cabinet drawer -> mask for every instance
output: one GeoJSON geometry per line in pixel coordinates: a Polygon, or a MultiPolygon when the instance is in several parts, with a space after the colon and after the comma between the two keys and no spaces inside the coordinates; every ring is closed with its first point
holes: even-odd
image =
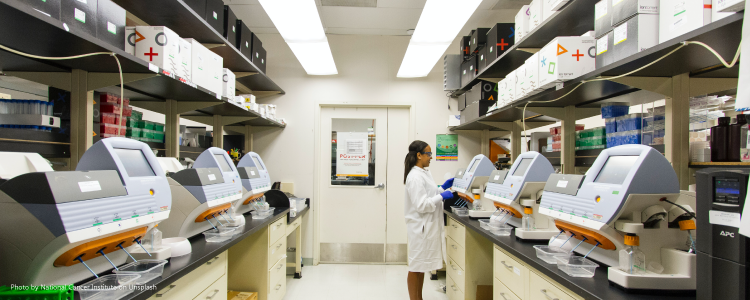
{"type": "Polygon", "coordinates": [[[286,250],[287,238],[282,238],[270,245],[268,252],[268,263],[269,269],[286,254],[286,250]]]}
{"type": "Polygon", "coordinates": [[[523,295],[528,283],[529,273],[529,269],[517,261],[496,248],[494,250],[494,273],[495,277],[508,287],[517,295],[523,295]]]}
{"type": "Polygon", "coordinates": [[[460,290],[465,292],[466,291],[465,286],[465,273],[463,269],[459,266],[451,259],[449,259],[449,266],[445,269],[447,269],[447,273],[450,277],[454,279],[456,285],[459,289],[460,290]]]}
{"type": "Polygon", "coordinates": [[[210,286],[199,295],[193,299],[195,300],[227,300],[227,275],[222,275],[216,282],[210,286]]]}
{"type": "Polygon", "coordinates": [[[459,266],[466,271],[465,262],[465,248],[451,238],[449,236],[447,239],[447,253],[448,257],[454,261],[459,266]]]}
{"type": "Polygon", "coordinates": [[[447,225],[447,229],[446,234],[463,247],[465,247],[465,226],[460,223],[448,217],[447,225]]]}
{"type": "Polygon", "coordinates": [[[268,271],[269,283],[269,292],[272,292],[279,280],[286,278],[286,259],[281,259],[274,264],[268,271]]]}
{"type": "Polygon", "coordinates": [[[555,285],[544,279],[535,273],[531,272],[529,284],[530,288],[529,293],[529,300],[547,300],[551,299],[568,300],[575,300],[576,298],[572,297],[561,289],[555,285]]]}
{"type": "Polygon", "coordinates": [[[268,229],[269,231],[269,245],[273,244],[286,234],[286,229],[287,217],[285,216],[280,219],[270,224],[268,229]]]}
{"type": "Polygon", "coordinates": [[[289,235],[301,225],[302,218],[298,218],[293,222],[292,223],[287,225],[286,229],[286,233],[287,237],[289,235]]]}
{"type": "Polygon", "coordinates": [[[446,279],[446,283],[447,287],[446,290],[447,298],[450,300],[463,300],[465,299],[464,294],[457,286],[454,280],[449,276],[447,276],[446,279]]]}
{"type": "Polygon", "coordinates": [[[284,298],[286,291],[286,277],[284,276],[283,278],[272,285],[268,295],[269,295],[267,299],[270,300],[281,300],[284,298]]]}
{"type": "Polygon", "coordinates": [[[174,299],[176,300],[193,299],[215,282],[222,276],[226,274],[227,264],[227,252],[225,251],[176,281],[158,292],[148,299],[170,300],[174,299]]]}
{"type": "Polygon", "coordinates": [[[506,286],[495,277],[493,287],[493,300],[523,300],[515,294],[506,286]]]}

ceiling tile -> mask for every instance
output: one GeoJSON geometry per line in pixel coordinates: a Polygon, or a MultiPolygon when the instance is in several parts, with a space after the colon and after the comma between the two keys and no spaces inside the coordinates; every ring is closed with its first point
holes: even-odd
{"type": "Polygon", "coordinates": [[[425,7],[424,6],[427,0],[378,0],[377,8],[417,8],[421,9],[425,7]]]}
{"type": "Polygon", "coordinates": [[[324,27],[329,28],[361,28],[372,29],[376,28],[393,29],[410,29],[415,28],[422,9],[386,8],[362,8],[340,7],[321,7],[321,16],[324,27]]]}

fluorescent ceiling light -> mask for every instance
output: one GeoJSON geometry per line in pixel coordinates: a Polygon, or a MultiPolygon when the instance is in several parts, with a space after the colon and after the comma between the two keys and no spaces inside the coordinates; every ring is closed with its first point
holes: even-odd
{"type": "Polygon", "coordinates": [[[338,74],[315,2],[315,0],[258,0],[283,38],[287,42],[307,73],[311,75],[329,75],[338,74]]]}
{"type": "Polygon", "coordinates": [[[425,77],[439,60],[445,51],[483,0],[427,0],[415,30],[412,36],[402,64],[398,72],[398,77],[425,77]]]}

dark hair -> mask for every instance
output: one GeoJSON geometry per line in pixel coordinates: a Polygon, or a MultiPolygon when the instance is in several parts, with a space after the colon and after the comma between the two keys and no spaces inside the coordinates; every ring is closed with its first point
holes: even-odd
{"type": "Polygon", "coordinates": [[[409,146],[409,151],[405,158],[404,164],[405,168],[404,175],[404,183],[406,183],[407,176],[412,168],[416,165],[417,159],[417,153],[422,153],[428,145],[426,142],[419,140],[414,140],[409,146]]]}

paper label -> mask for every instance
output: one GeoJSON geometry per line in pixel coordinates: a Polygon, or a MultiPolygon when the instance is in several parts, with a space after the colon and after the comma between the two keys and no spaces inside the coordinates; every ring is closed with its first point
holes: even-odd
{"type": "Polygon", "coordinates": [[[495,181],[499,180],[500,176],[501,175],[496,175],[494,178],[495,181]]]}
{"type": "Polygon", "coordinates": [[[159,73],[159,69],[156,65],[149,63],[149,70],[156,73],[159,73]]]}
{"type": "Polygon", "coordinates": [[[618,44],[627,40],[627,23],[625,23],[615,28],[614,33],[614,45],[618,45],[618,44]]]}
{"type": "Polygon", "coordinates": [[[83,23],[87,22],[86,21],[85,19],[86,17],[86,13],[76,8],[74,8],[74,15],[75,19],[83,23]]]}
{"type": "Polygon", "coordinates": [[[116,25],[110,22],[107,22],[107,30],[113,34],[116,34],[116,25]]]}
{"type": "Polygon", "coordinates": [[[87,0],[76,0],[79,2],[84,3],[82,4],[87,4],[87,0]]]}
{"type": "Polygon", "coordinates": [[[687,19],[686,0],[678,0],[673,3],[672,12],[672,21],[670,24],[670,30],[673,31],[687,23],[687,19]]]}
{"type": "Polygon", "coordinates": [[[568,183],[568,181],[563,180],[559,180],[556,186],[562,188],[566,188],[568,183]]]}
{"type": "Polygon", "coordinates": [[[601,1],[595,5],[595,20],[597,20],[607,15],[607,9],[608,9],[606,1],[601,1]]]}
{"type": "Polygon", "coordinates": [[[725,212],[721,211],[709,210],[709,223],[711,224],[727,226],[732,227],[739,228],[740,226],[741,215],[738,213],[725,212]]]}
{"type": "Polygon", "coordinates": [[[513,270],[516,275],[520,276],[521,274],[521,272],[519,268],[513,267],[513,270]]]}
{"type": "Polygon", "coordinates": [[[608,51],[608,36],[606,35],[598,40],[597,41],[597,55],[600,55],[608,51]]]}
{"type": "Polygon", "coordinates": [[[216,19],[218,18],[218,16],[216,12],[214,10],[213,14],[213,18],[216,19]]]}
{"type": "Polygon", "coordinates": [[[256,175],[254,171],[252,171],[250,172],[252,176],[255,176],[256,175]]]}
{"type": "Polygon", "coordinates": [[[216,176],[213,174],[209,174],[208,176],[209,180],[213,181],[216,180],[216,176]]]}
{"type": "Polygon", "coordinates": [[[79,187],[81,192],[84,192],[100,191],[101,187],[98,181],[88,181],[84,182],[78,182],[79,187]]]}
{"type": "Polygon", "coordinates": [[[232,32],[237,32],[235,30],[235,26],[232,26],[232,32]]]}

